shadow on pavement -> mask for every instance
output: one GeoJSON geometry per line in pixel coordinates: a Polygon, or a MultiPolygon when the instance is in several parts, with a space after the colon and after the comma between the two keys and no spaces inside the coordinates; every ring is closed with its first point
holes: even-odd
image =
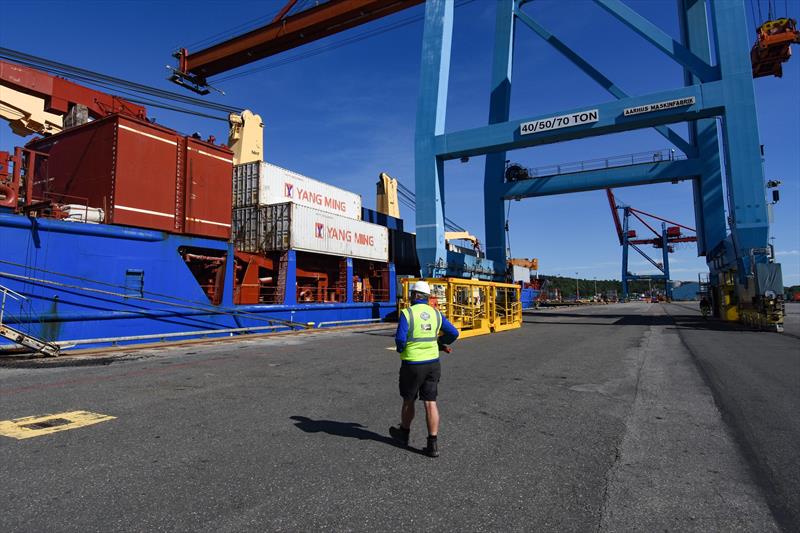
{"type": "Polygon", "coordinates": [[[357,331],[353,333],[363,335],[375,336],[384,337],[395,337],[396,325],[391,324],[387,329],[383,329],[374,331],[357,331]]]}
{"type": "Polygon", "coordinates": [[[602,325],[606,326],[611,325],[636,326],[669,325],[673,324],[672,318],[667,315],[623,314],[618,313],[610,314],[592,314],[566,313],[548,313],[545,315],[531,315],[523,314],[523,322],[534,324],[558,324],[581,325],[602,325]],[[551,317],[556,319],[561,318],[582,318],[586,321],[567,321],[561,322],[557,320],[549,320],[551,317]],[[600,320],[609,320],[617,319],[613,322],[597,322],[598,318],[600,320]],[[534,317],[541,319],[538,320],[525,320],[534,317]]]}
{"type": "Polygon", "coordinates": [[[728,322],[712,318],[703,319],[700,314],[668,314],[664,315],[611,313],[607,314],[592,314],[570,313],[527,314],[523,313],[523,323],[530,324],[551,324],[580,326],[599,325],[606,326],[610,325],[631,326],[674,326],[685,329],[717,331],[751,331],[744,327],[740,323],[728,322]],[[579,318],[586,319],[581,321],[567,320],[559,321],[558,318],[570,319],[579,318]],[[597,319],[614,320],[613,322],[598,322],[597,319]],[[549,320],[550,316],[556,320],[549,320]]]}
{"type": "Polygon", "coordinates": [[[364,426],[358,423],[352,422],[343,422],[328,420],[314,420],[307,417],[295,415],[289,418],[295,421],[295,426],[306,433],[326,433],[330,435],[349,438],[355,438],[361,440],[372,440],[386,444],[411,452],[421,454],[421,451],[410,447],[406,447],[388,436],[379,434],[369,430],[364,426]]]}

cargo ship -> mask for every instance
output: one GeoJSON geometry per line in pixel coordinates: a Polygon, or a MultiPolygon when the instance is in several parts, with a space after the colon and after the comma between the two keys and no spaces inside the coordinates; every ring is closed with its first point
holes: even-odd
{"type": "MultiPolygon", "coordinates": [[[[0,348],[43,345],[45,349],[85,348],[115,344],[361,324],[379,321],[396,312],[397,262],[407,274],[419,273],[412,234],[404,232],[402,220],[362,206],[361,196],[260,160],[236,164],[236,148],[181,133],[148,120],[144,113],[118,107],[100,112],[89,107],[89,119],[34,140],[10,153],[0,151],[0,295],[2,302],[0,348]]],[[[80,102],[69,102],[70,111],[81,111],[80,102]]]]}

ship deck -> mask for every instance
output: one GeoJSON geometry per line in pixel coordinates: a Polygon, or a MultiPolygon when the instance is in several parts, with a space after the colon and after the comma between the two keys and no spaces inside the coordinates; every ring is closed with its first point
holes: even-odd
{"type": "Polygon", "coordinates": [[[397,367],[391,328],[374,327],[138,349],[113,362],[74,358],[81,366],[0,369],[0,420],[81,410],[116,417],[102,422],[21,440],[0,436],[0,477],[5,487],[1,531],[409,531],[430,530],[475,531],[710,531],[796,530],[800,523],[800,308],[790,303],[785,334],[748,332],[700,318],[696,304],[633,303],[526,312],[522,329],[455,342],[452,354],[444,355],[440,389],[441,457],[433,460],[418,453],[425,435],[421,418],[412,430],[412,449],[397,447],[386,432],[398,420],[397,367]]]}

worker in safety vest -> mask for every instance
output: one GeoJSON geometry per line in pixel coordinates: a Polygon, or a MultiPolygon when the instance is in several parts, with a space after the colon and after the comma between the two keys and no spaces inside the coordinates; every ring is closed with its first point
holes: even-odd
{"type": "Polygon", "coordinates": [[[390,427],[390,435],[407,447],[409,441],[410,427],[415,415],[415,402],[417,398],[424,402],[428,429],[427,445],[422,452],[431,457],[438,457],[439,453],[437,440],[439,423],[439,415],[436,402],[441,372],[439,358],[439,350],[449,351],[448,344],[452,343],[459,335],[458,331],[439,311],[428,304],[431,292],[430,287],[426,281],[416,281],[410,288],[411,307],[402,310],[399,315],[398,325],[395,337],[396,347],[401,357],[401,366],[399,376],[399,390],[403,399],[400,427],[390,427]]]}

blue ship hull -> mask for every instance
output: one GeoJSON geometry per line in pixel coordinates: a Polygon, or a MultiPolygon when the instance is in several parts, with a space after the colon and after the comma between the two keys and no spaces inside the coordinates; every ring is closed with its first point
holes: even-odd
{"type": "Polygon", "coordinates": [[[538,289],[527,288],[521,290],[521,303],[523,309],[530,309],[535,307],[536,301],[540,293],[538,289]]]}
{"type": "MultiPolygon", "coordinates": [[[[233,246],[225,241],[127,227],[33,218],[0,211],[0,285],[25,296],[24,302],[6,297],[3,323],[44,340],[59,342],[90,339],[125,338],[199,332],[213,336],[238,334],[241,328],[254,328],[258,331],[289,328],[275,320],[308,323],[321,327],[379,320],[396,311],[394,270],[392,264],[389,302],[371,303],[354,302],[281,305],[233,305],[234,273],[233,246]],[[179,253],[181,247],[199,248],[228,254],[220,305],[212,305],[179,253]]],[[[292,261],[287,276],[287,288],[295,282],[292,261]]],[[[106,345],[112,341],[81,344],[81,348],[106,345]]],[[[120,340],[114,343],[142,342],[149,339],[120,340]]]]}

